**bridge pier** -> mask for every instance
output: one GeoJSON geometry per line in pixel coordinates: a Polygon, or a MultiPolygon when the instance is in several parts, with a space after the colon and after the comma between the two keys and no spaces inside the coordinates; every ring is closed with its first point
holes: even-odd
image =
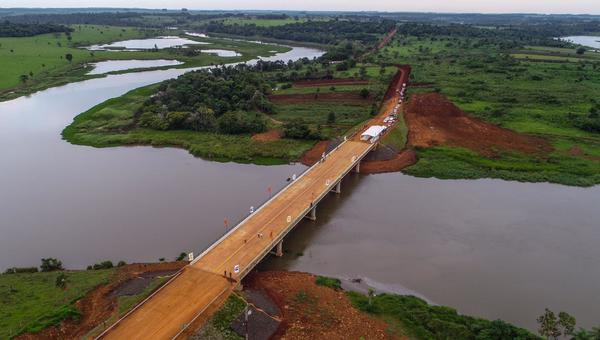
{"type": "Polygon", "coordinates": [[[360,173],[360,161],[359,161],[354,168],[354,172],[356,173],[360,173]]]}
{"type": "Polygon", "coordinates": [[[332,192],[337,193],[335,194],[340,194],[341,192],[341,179],[335,186],[332,190],[332,192]]]}
{"type": "Polygon", "coordinates": [[[283,240],[282,240],[277,244],[276,249],[275,256],[280,257],[284,256],[283,255],[283,240]]]}
{"type": "Polygon", "coordinates": [[[310,211],[305,217],[313,221],[316,221],[316,204],[313,204],[313,206],[310,211]]]}

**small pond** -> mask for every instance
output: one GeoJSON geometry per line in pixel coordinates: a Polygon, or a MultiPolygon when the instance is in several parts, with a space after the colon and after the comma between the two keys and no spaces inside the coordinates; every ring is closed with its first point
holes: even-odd
{"type": "Polygon", "coordinates": [[[163,36],[159,37],[146,39],[135,39],[115,42],[110,44],[98,45],[93,45],[87,48],[90,50],[144,50],[157,48],[160,49],[176,47],[195,44],[196,45],[208,45],[211,43],[204,42],[200,42],[175,36],[163,36]]]}

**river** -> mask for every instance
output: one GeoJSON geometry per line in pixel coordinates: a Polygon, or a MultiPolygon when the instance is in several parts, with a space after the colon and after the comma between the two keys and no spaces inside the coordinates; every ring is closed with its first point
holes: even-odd
{"type": "MultiPolygon", "coordinates": [[[[434,303],[456,307],[461,312],[494,319],[500,318],[535,330],[535,319],[545,307],[571,312],[584,327],[597,326],[600,313],[600,208],[600,187],[586,189],[547,184],[526,184],[496,180],[452,181],[414,178],[400,174],[356,175],[344,181],[341,195],[328,198],[318,209],[318,221],[302,223],[284,243],[288,253],[283,259],[268,259],[263,267],[301,270],[341,277],[365,277],[393,291],[413,291],[434,303]]],[[[163,70],[110,76],[62,86],[0,104],[0,268],[37,265],[41,257],[57,257],[69,268],[81,268],[101,260],[154,261],[162,257],[171,259],[183,251],[199,252],[225,231],[224,218],[233,223],[247,214],[249,207],[268,199],[268,186],[276,190],[286,184],[285,179],[306,169],[303,165],[263,166],[211,162],[192,157],[185,151],[171,148],[123,147],[100,149],[72,145],[61,140],[60,132],[78,114],[97,104],[135,88],[180,75],[186,70],[163,70]]],[[[298,48],[279,57],[284,59],[319,55],[317,50],[298,48]]]]}

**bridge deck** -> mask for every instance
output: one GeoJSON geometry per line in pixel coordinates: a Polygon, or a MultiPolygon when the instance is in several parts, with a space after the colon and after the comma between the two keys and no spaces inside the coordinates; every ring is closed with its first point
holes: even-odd
{"type": "Polygon", "coordinates": [[[104,335],[106,339],[167,339],[176,335],[189,323],[207,308],[229,295],[235,285],[224,277],[224,272],[234,272],[234,266],[239,265],[241,270],[239,274],[233,274],[233,278],[238,280],[254,266],[295,223],[305,215],[313,202],[331,190],[331,186],[342,179],[374,145],[357,141],[347,141],[327,157],[326,161],[317,164],[244,222],[197,261],[187,267],[173,280],[139,308],[135,310],[104,335]]]}

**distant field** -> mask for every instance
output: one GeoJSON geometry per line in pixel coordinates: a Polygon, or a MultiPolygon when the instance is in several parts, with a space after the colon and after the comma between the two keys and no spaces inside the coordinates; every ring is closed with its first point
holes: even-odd
{"type": "Polygon", "coordinates": [[[26,75],[31,76],[35,79],[45,73],[49,73],[63,69],[69,69],[75,64],[92,59],[89,51],[82,49],[74,48],[73,45],[83,45],[144,37],[147,33],[134,28],[125,28],[98,26],[75,26],[75,30],[72,34],[72,41],[69,41],[65,34],[46,34],[32,37],[18,38],[0,38],[0,83],[0,89],[15,86],[21,84],[20,75],[26,75]],[[73,55],[73,60],[70,64],[65,56],[69,53],[73,55]]]}
{"type": "Polygon", "coordinates": [[[250,60],[259,55],[264,56],[273,55],[271,51],[284,52],[290,50],[287,47],[221,39],[189,37],[189,39],[207,42],[212,44],[199,46],[198,49],[225,49],[234,50],[242,54],[242,57],[224,58],[204,53],[189,55],[184,50],[170,49],[155,51],[96,51],[92,52],[78,47],[123,40],[154,37],[165,33],[163,31],[105,26],[75,25],[70,41],[66,34],[47,34],[22,38],[0,38],[0,98],[5,100],[46,88],[86,78],[84,64],[96,61],[122,59],[174,59],[185,62],[177,68],[250,60]],[[66,58],[67,53],[73,56],[71,63],[66,58]]]}
{"type": "Polygon", "coordinates": [[[580,58],[570,57],[568,57],[549,55],[530,54],[518,53],[513,53],[515,54],[511,54],[511,56],[517,59],[534,60],[547,61],[570,62],[578,62],[584,59],[580,58]]]}
{"type": "Polygon", "coordinates": [[[231,25],[237,24],[240,25],[248,25],[253,24],[257,26],[268,27],[279,26],[294,23],[300,23],[308,21],[308,19],[303,17],[296,20],[294,18],[280,19],[264,19],[248,18],[250,19],[242,18],[228,18],[222,21],[226,24],[231,25]]]}

